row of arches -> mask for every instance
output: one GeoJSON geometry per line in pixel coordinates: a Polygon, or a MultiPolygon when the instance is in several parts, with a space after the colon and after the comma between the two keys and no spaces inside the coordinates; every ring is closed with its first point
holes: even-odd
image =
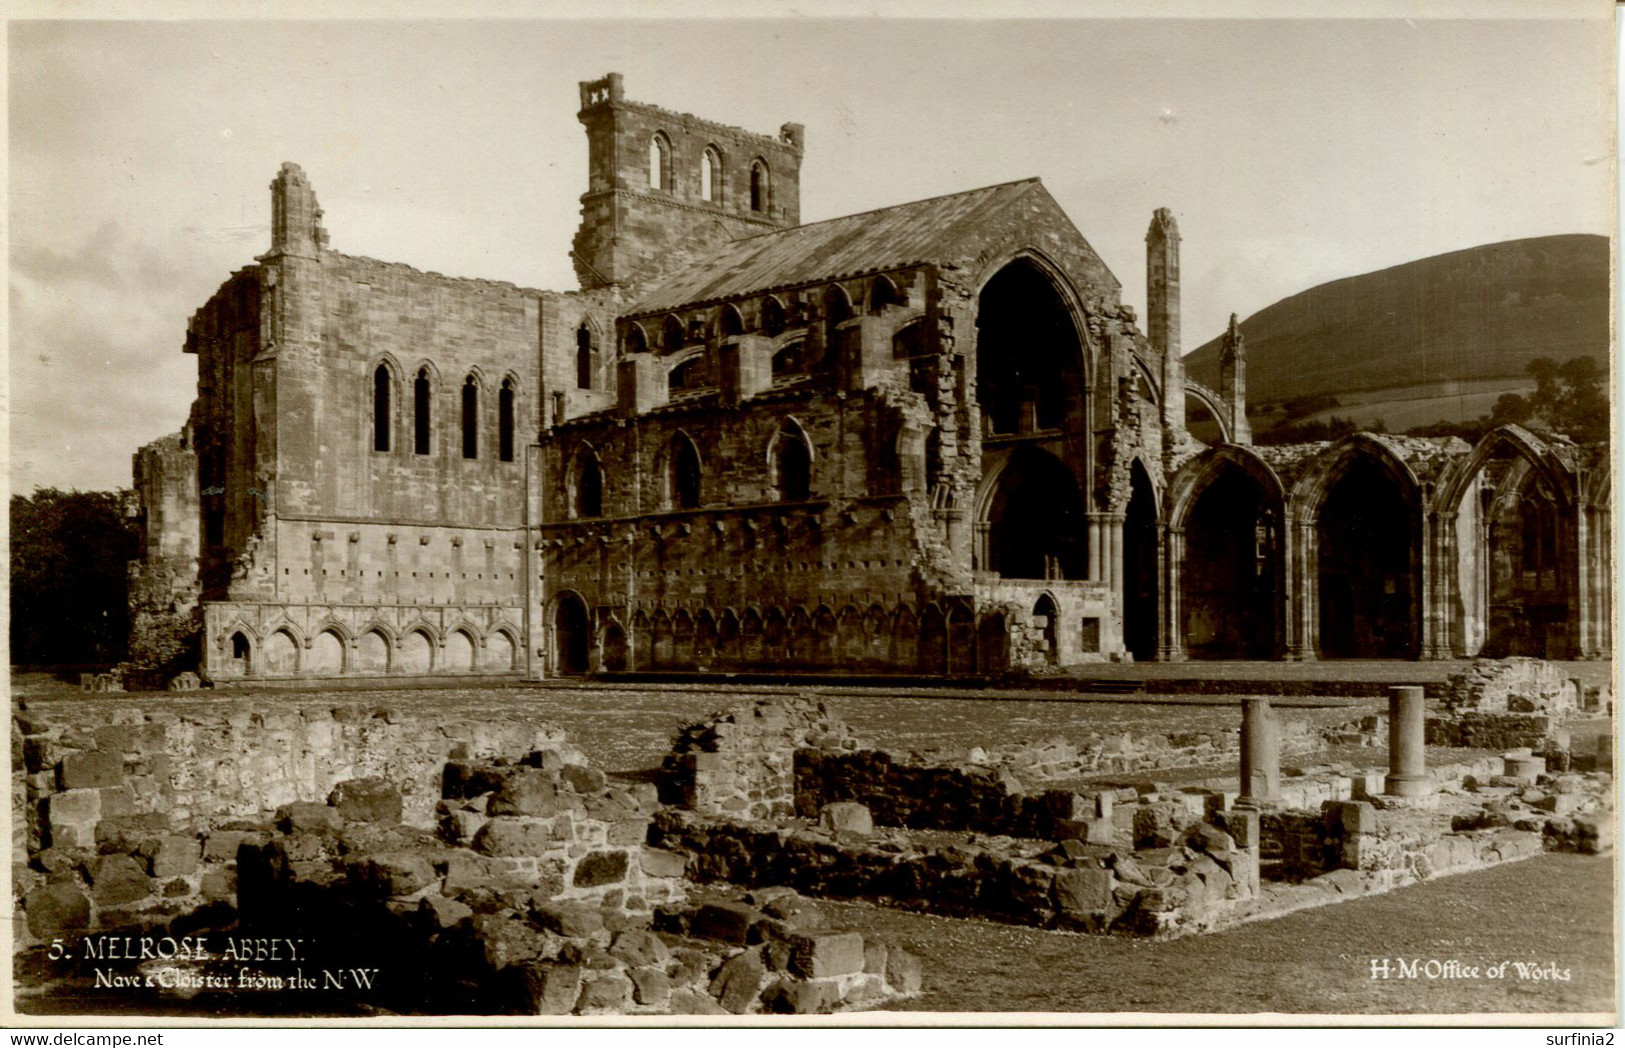
{"type": "Polygon", "coordinates": [[[840,283],[829,284],[820,292],[805,292],[800,295],[768,294],[752,302],[731,303],[685,315],[674,313],[627,321],[622,328],[622,344],[628,354],[656,351],[669,355],[714,339],[725,339],[750,333],[777,339],[792,329],[822,323],[823,343],[834,345],[836,326],[859,315],[860,307],[870,315],[879,315],[890,307],[907,305],[907,297],[891,274],[880,274],[851,289],[840,283]]]}
{"type": "Polygon", "coordinates": [[[917,611],[905,603],[890,609],[878,604],[764,606],[635,611],[626,622],[610,616],[595,625],[581,596],[569,591],[555,599],[551,621],[552,671],[566,675],[592,672],[665,671],[722,672],[747,669],[831,672],[912,672],[962,675],[999,673],[1009,666],[1009,623],[1003,609],[977,614],[965,602],[928,603],[917,611]]]}
{"type": "MultiPolygon", "coordinates": [[[[707,144],[701,153],[695,174],[698,198],[721,207],[730,201],[723,152],[714,144],[707,144]]],[[[657,131],[651,136],[648,147],[648,185],[653,189],[669,193],[676,192],[675,155],[671,140],[664,131],[657,131]]],[[[768,162],[764,157],[758,156],[751,161],[748,176],[748,193],[746,203],[751,212],[766,214],[770,209],[771,177],[768,162]]]]}
{"type": "Polygon", "coordinates": [[[1606,532],[1606,508],[1581,506],[1572,471],[1534,436],[1512,427],[1494,433],[1424,484],[1399,451],[1377,435],[1357,435],[1317,453],[1305,448],[1291,486],[1255,449],[1234,445],[1214,447],[1186,463],[1168,486],[1165,513],[1151,474],[1136,459],[1129,469],[1129,497],[1120,514],[1090,513],[1074,472],[1040,443],[1020,443],[1008,455],[992,455],[976,505],[975,569],[1007,579],[1099,580],[1121,594],[1123,644],[1137,658],[1415,658],[1425,654],[1568,657],[1593,647],[1578,605],[1600,605],[1600,584],[1583,578],[1580,552],[1590,532],[1606,532]]]}
{"type": "Polygon", "coordinates": [[[1350,437],[1310,460],[1290,488],[1255,451],[1231,444],[1211,449],[1186,466],[1168,488],[1166,581],[1175,597],[1161,625],[1172,635],[1163,654],[1198,657],[1411,658],[1432,654],[1573,657],[1585,646],[1581,638],[1582,556],[1587,517],[1600,511],[1582,505],[1571,473],[1538,438],[1512,427],[1495,431],[1429,483],[1421,481],[1402,456],[1373,434],[1350,437]]]}
{"type": "MultiPolygon", "coordinates": [[[[372,448],[376,453],[397,451],[402,421],[395,406],[400,401],[398,371],[393,361],[383,360],[375,365],[372,378],[372,448]]],[[[409,414],[410,442],[413,454],[426,456],[434,453],[433,426],[436,374],[429,364],[422,364],[412,380],[409,414]]],[[[481,403],[484,380],[476,368],[465,375],[459,390],[457,413],[461,455],[467,459],[478,459],[481,452],[481,403]]],[[[516,377],[510,374],[501,379],[497,397],[496,452],[499,462],[515,461],[515,429],[519,383],[516,377]]]]}
{"type": "Polygon", "coordinates": [[[305,640],[297,627],[287,623],[264,634],[240,622],[221,633],[219,668],[211,672],[216,677],[243,678],[502,673],[517,671],[520,648],[517,631],[503,625],[485,632],[465,623],[442,632],[428,624],[418,624],[399,632],[379,622],[354,632],[337,623],[328,624],[305,640]]]}
{"type": "MultiPolygon", "coordinates": [[[[659,509],[692,509],[717,504],[726,490],[709,475],[695,439],[679,429],[656,455],[655,470],[661,481],[659,509]]],[[[811,498],[814,454],[813,443],[798,421],[789,418],[771,435],[765,450],[767,485],[777,502],[804,502],[811,498]]],[[[590,442],[583,441],[571,457],[565,485],[566,514],[572,519],[589,519],[605,515],[605,472],[601,454],[590,442]]],[[[738,478],[730,475],[729,482],[736,483],[738,478]]]]}

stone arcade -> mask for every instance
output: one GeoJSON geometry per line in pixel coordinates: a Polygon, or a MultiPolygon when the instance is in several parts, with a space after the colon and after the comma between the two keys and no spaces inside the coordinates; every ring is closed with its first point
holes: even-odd
{"type": "Polygon", "coordinates": [[[1147,233],[1148,306],[1143,332],[1109,269],[1036,178],[803,225],[799,218],[800,125],[766,137],[626,99],[614,74],[580,86],[590,172],[572,257],[582,288],[559,293],[430,273],[331,250],[311,183],[290,163],[274,179],[270,250],[229,279],[189,322],[185,349],[199,358],[198,395],[184,429],[134,457],[146,547],[133,575],[134,663],[171,674],[196,667],[205,678],[582,674],[586,672],[784,670],[973,674],[1121,659],[1599,657],[1609,652],[1611,486],[1605,450],[1505,427],[1480,443],[1362,434],[1332,444],[1250,447],[1242,335],[1231,321],[1218,391],[1187,381],[1181,363],[1179,233],[1171,211],[1157,210],[1147,233]],[[1222,439],[1205,446],[1186,429],[1188,404],[1210,413],[1222,439]]]}

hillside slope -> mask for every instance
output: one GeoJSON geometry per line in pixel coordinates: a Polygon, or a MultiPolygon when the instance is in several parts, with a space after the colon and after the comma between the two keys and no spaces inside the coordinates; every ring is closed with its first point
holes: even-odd
{"type": "MultiPolygon", "coordinates": [[[[1526,362],[1541,355],[1561,361],[1577,355],[1593,355],[1606,365],[1609,355],[1609,240],[1599,235],[1571,234],[1510,241],[1453,252],[1321,285],[1273,304],[1240,322],[1247,346],[1249,403],[1256,409],[1277,401],[1327,393],[1351,400],[1405,400],[1407,390],[1461,383],[1500,385],[1511,391],[1527,385],[1526,362]],[[1345,394],[1388,390],[1383,397],[1350,397],[1345,394]]],[[[1217,387],[1217,337],[1185,357],[1189,377],[1217,387]]]]}

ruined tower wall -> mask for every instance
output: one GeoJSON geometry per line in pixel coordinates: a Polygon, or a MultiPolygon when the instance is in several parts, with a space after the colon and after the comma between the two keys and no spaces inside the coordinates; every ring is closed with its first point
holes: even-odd
{"type": "Polygon", "coordinates": [[[199,571],[201,524],[197,458],[190,445],[188,430],[145,445],[133,457],[134,490],[141,510],[142,557],[130,564],[129,581],[130,623],[129,661],[135,666],[168,672],[189,669],[195,664],[201,582],[199,571]]]}
{"type": "Polygon", "coordinates": [[[189,321],[184,351],[198,356],[197,398],[192,409],[190,423],[197,462],[197,479],[201,509],[201,570],[206,594],[223,595],[233,565],[259,527],[263,507],[256,479],[258,433],[254,410],[254,361],[261,349],[261,271],[253,266],[234,274],[189,321]]]}
{"type": "Polygon", "coordinates": [[[633,284],[671,270],[696,252],[738,237],[799,224],[799,171],[803,146],[801,125],[786,124],[775,138],[625,99],[619,73],[581,84],[581,118],[589,139],[589,189],[582,197],[582,222],[573,244],[576,269],[583,288],[633,284]],[[708,148],[717,159],[711,198],[702,193],[701,164],[708,148]],[[666,147],[658,185],[651,182],[650,145],[658,135],[666,147]],[[767,172],[763,198],[752,202],[752,166],[759,163],[767,172]]]}

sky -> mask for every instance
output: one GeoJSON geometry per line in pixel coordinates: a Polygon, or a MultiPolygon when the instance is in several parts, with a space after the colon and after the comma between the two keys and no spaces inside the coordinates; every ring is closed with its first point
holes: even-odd
{"type": "Polygon", "coordinates": [[[227,277],[268,248],[269,183],[283,160],[300,163],[315,186],[334,250],[558,291],[576,286],[567,255],[586,181],[586,136],[576,119],[578,82],[621,71],[629,97],[769,134],[791,120],[807,127],[801,189],[804,222],[1037,175],[1123,284],[1124,298],[1144,316],[1144,235],[1154,208],[1171,207],[1181,229],[1185,351],[1279,299],[1330,280],[1480,244],[1522,237],[1613,230],[1612,29],[1607,5],[1588,5],[1602,20],[1005,18],[943,19],[845,17],[402,21],[10,21],[7,41],[10,489],[127,487],[133,451],[182,425],[196,388],[195,358],[181,353],[187,319],[227,277]]]}

